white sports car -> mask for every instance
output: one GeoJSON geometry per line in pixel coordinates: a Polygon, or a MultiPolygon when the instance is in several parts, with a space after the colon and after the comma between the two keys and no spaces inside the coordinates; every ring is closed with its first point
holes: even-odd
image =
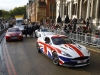
{"type": "Polygon", "coordinates": [[[38,29],[40,30],[35,30],[35,37],[38,37],[36,38],[41,37],[47,35],[51,35],[56,33],[52,32],[51,32],[47,29],[38,29]]]}
{"type": "Polygon", "coordinates": [[[41,52],[47,56],[52,59],[54,64],[59,65],[70,67],[76,67],[88,65],[90,62],[90,54],[89,50],[85,49],[87,48],[82,45],[76,43],[72,40],[67,37],[68,36],[62,35],[58,35],[58,34],[56,35],[50,35],[44,36],[37,38],[36,45],[38,52],[41,53],[41,52]]]}

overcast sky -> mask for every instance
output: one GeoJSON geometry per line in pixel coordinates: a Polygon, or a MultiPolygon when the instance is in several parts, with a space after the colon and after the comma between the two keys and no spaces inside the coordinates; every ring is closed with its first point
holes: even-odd
{"type": "Polygon", "coordinates": [[[3,9],[8,11],[16,7],[18,7],[26,5],[28,2],[28,0],[0,0],[0,9],[3,9]]]}

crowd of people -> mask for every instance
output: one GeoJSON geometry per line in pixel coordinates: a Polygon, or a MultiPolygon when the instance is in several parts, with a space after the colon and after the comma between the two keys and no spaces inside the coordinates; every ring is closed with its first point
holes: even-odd
{"type": "Polygon", "coordinates": [[[72,18],[69,22],[69,23],[61,25],[59,24],[55,24],[55,23],[51,26],[49,27],[53,30],[55,30],[59,29],[67,33],[91,33],[91,29],[88,17],[87,20],[83,20],[82,23],[82,27],[81,25],[77,26],[77,19],[75,17],[73,20],[72,18]]]}
{"type": "MultiPolygon", "coordinates": [[[[42,28],[46,27],[45,26],[49,28],[53,31],[59,29],[67,33],[86,33],[91,32],[91,29],[89,25],[90,24],[89,21],[88,17],[87,19],[82,21],[83,25],[84,26],[77,26],[77,20],[75,17],[74,19],[70,19],[69,23],[62,23],[64,24],[60,23],[54,23],[56,22],[52,23],[48,23],[45,25],[44,26],[42,22],[42,25],[40,22],[36,22],[32,23],[30,22],[24,26],[24,33],[27,38],[27,35],[30,35],[31,38],[33,36],[33,32],[35,36],[35,30],[42,28]]],[[[0,21],[0,24],[1,28],[5,28],[8,24],[8,22],[6,21],[0,21]]],[[[9,25],[11,23],[10,21],[9,25]]]]}
{"type": "Polygon", "coordinates": [[[89,21],[88,17],[87,19],[82,21],[83,26],[82,24],[82,26],[77,26],[77,19],[75,18],[73,20],[72,18],[69,22],[69,23],[65,24],[61,24],[59,23],[60,24],[55,23],[49,24],[48,23],[45,25],[41,24],[38,22],[32,23],[25,25],[24,29],[25,33],[24,31],[26,38],[27,36],[28,35],[33,36],[33,32],[34,34],[35,36],[35,30],[42,28],[46,27],[45,26],[49,28],[53,31],[59,29],[67,33],[89,33],[87,32],[91,33],[91,29],[89,25],[90,24],[89,21]]]}
{"type": "MultiPolygon", "coordinates": [[[[40,24],[38,23],[29,23],[31,24],[26,24],[24,27],[24,33],[27,38],[27,34],[28,35],[31,37],[33,37],[33,32],[34,34],[35,35],[35,30],[40,29],[40,24]]],[[[35,37],[36,37],[37,36],[35,36],[35,37]]]]}
{"type": "Polygon", "coordinates": [[[9,26],[8,21],[4,19],[0,19],[0,30],[7,28],[9,26]]]}

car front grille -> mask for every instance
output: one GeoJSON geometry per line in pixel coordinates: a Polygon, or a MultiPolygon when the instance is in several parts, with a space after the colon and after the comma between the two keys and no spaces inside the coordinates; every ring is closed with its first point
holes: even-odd
{"type": "Polygon", "coordinates": [[[83,57],[78,57],[71,60],[83,60],[91,58],[87,56],[83,57]]]}

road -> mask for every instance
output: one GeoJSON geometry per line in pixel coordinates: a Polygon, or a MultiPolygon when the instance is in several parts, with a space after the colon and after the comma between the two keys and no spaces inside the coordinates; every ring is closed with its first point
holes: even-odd
{"type": "Polygon", "coordinates": [[[15,41],[11,42],[7,42],[6,43],[5,38],[2,43],[4,56],[5,58],[6,65],[8,70],[8,74],[11,75],[100,75],[100,54],[93,52],[91,52],[91,58],[90,62],[91,62],[89,66],[75,68],[71,68],[59,66],[54,65],[51,59],[50,59],[43,54],[42,53],[38,53],[35,45],[36,40],[35,38],[27,37],[29,38],[24,38],[24,40],[22,41],[15,41]]]}

